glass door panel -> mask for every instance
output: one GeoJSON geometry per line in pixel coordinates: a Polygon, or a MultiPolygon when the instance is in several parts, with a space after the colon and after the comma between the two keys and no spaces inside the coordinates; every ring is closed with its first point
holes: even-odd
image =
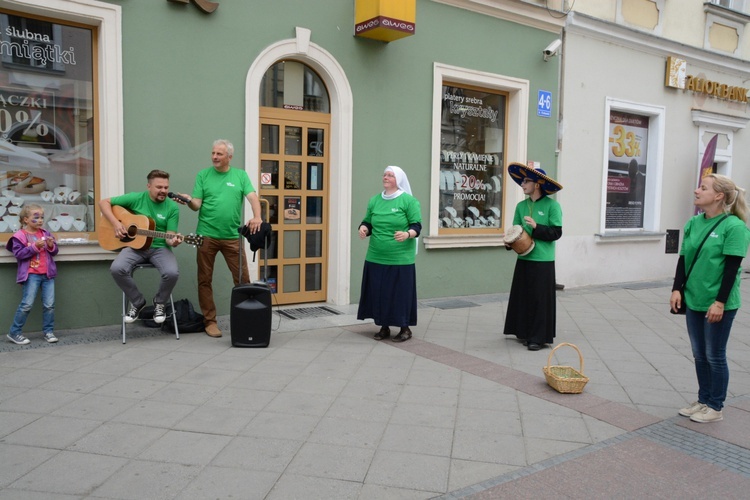
{"type": "Polygon", "coordinates": [[[308,163],[307,170],[307,190],[321,190],[323,186],[323,164],[319,163],[308,163]]]}
{"type": "Polygon", "coordinates": [[[290,190],[288,189],[295,190],[301,189],[301,162],[292,162],[286,161],[284,169],[285,189],[290,190]]]}
{"type": "Polygon", "coordinates": [[[322,238],[322,231],[318,230],[307,230],[306,233],[306,257],[322,257],[322,249],[323,245],[322,238]]]}
{"type": "Polygon", "coordinates": [[[279,154],[279,125],[267,125],[263,124],[261,128],[261,154],[279,154]]]}
{"type": "Polygon", "coordinates": [[[285,126],[285,155],[296,155],[298,156],[302,154],[302,127],[285,126]]]}
{"type": "Polygon", "coordinates": [[[299,258],[301,254],[300,249],[300,245],[301,231],[284,231],[284,249],[283,253],[284,259],[295,259],[299,258]]]}
{"type": "Polygon", "coordinates": [[[261,179],[260,186],[262,190],[275,189],[279,186],[279,165],[277,160],[261,160],[261,179]]]}
{"type": "Polygon", "coordinates": [[[300,268],[299,264],[294,264],[292,265],[284,265],[283,268],[284,277],[283,282],[283,292],[285,293],[300,292],[300,268]]]}
{"type": "Polygon", "coordinates": [[[301,220],[301,202],[299,196],[284,196],[284,224],[300,224],[301,220]]]}
{"type": "Polygon", "coordinates": [[[324,156],[324,130],[316,128],[308,128],[308,156],[324,156]]]}
{"type": "Polygon", "coordinates": [[[305,286],[306,290],[320,290],[322,281],[322,274],[321,272],[322,268],[322,264],[306,264],[305,281],[305,286]]]}
{"type": "Polygon", "coordinates": [[[307,199],[306,210],[306,224],[319,224],[323,222],[323,198],[317,196],[313,197],[308,195],[307,199]]]}

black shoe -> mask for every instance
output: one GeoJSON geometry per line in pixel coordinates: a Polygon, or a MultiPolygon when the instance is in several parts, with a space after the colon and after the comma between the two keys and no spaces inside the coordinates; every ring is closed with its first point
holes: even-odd
{"type": "Polygon", "coordinates": [[[539,351],[542,347],[540,344],[529,342],[527,346],[528,350],[533,351],[539,351]]]}
{"type": "Polygon", "coordinates": [[[140,306],[136,306],[131,303],[126,314],[124,318],[124,322],[128,324],[132,323],[139,319],[139,317],[146,305],[146,301],[140,306]]]}
{"type": "Polygon", "coordinates": [[[375,340],[381,340],[386,339],[390,337],[390,330],[388,326],[383,326],[378,333],[375,334],[374,339],[375,340]]]}
{"type": "Polygon", "coordinates": [[[412,337],[412,333],[410,329],[407,327],[403,327],[399,333],[391,340],[394,342],[403,342],[410,339],[412,337]]]}

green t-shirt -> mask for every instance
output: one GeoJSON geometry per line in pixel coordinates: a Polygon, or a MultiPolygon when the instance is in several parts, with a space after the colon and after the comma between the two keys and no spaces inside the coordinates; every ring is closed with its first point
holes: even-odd
{"type": "MultiPolygon", "coordinates": [[[[155,231],[164,232],[177,232],[179,221],[179,207],[176,202],[168,198],[161,202],[154,202],[150,197],[148,191],[143,191],[124,194],[120,196],[113,197],[109,200],[112,206],[120,206],[138,215],[143,215],[152,219],[155,224],[155,231]]],[[[171,248],[166,242],[166,240],[161,238],[154,238],[150,248],[171,248]]]]}
{"type": "MultiPolygon", "coordinates": [[[[734,256],[745,257],[750,239],[750,232],[744,222],[734,215],[730,215],[717,226],[706,240],[698,255],[698,258],[688,278],[685,289],[685,300],[688,307],[696,311],[707,311],[716,299],[723,279],[726,256],[734,256]]],[[[702,214],[690,218],[684,227],[684,238],[680,253],[685,257],[685,267],[686,273],[696,255],[696,250],[709,230],[717,221],[716,217],[708,219],[702,214]]],[[[735,310],[741,306],[740,289],[740,268],[725,306],[725,310],[735,310]]]]}
{"type": "Polygon", "coordinates": [[[234,168],[230,168],[227,172],[217,172],[214,166],[200,171],[197,175],[192,197],[202,199],[202,204],[199,211],[199,218],[196,232],[201,235],[216,239],[238,239],[238,228],[243,224],[242,215],[243,199],[250,193],[255,191],[246,171],[234,168]]]}
{"type": "MultiPolygon", "coordinates": [[[[528,224],[524,222],[524,217],[530,216],[539,224],[549,226],[562,227],[562,212],[560,204],[547,196],[544,196],[538,200],[532,201],[529,197],[518,203],[515,210],[513,221],[513,225],[521,225],[530,236],[532,232],[532,227],[528,224]]],[[[527,255],[517,257],[522,260],[544,262],[555,261],[555,241],[544,241],[536,239],[534,249],[527,255]]]]}
{"type": "Polygon", "coordinates": [[[407,231],[410,225],[416,223],[421,223],[421,210],[419,201],[408,193],[404,193],[394,199],[386,200],[379,194],[373,197],[369,201],[366,214],[363,221],[372,225],[372,231],[366,256],[366,261],[386,265],[404,265],[415,264],[416,238],[410,238],[402,242],[395,241],[394,235],[396,231],[407,231]]]}

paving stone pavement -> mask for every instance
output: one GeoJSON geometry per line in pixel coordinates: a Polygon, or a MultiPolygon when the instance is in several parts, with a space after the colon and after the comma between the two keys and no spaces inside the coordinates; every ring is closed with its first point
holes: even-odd
{"type": "MultiPolygon", "coordinates": [[[[136,325],[128,327],[127,344],[122,344],[118,326],[56,332],[61,342],[49,346],[37,331],[29,333],[30,345],[0,344],[0,498],[89,499],[291,499],[540,498],[662,498],[714,496],[745,499],[750,483],[750,312],[739,310],[728,348],[731,375],[724,421],[699,425],[676,415],[677,409],[695,400],[697,385],[683,317],[668,314],[669,282],[653,282],[567,289],[558,293],[558,342],[573,342],[582,352],[584,372],[590,379],[582,395],[562,395],[548,387],[541,372],[552,350],[532,352],[501,334],[507,294],[420,301],[419,320],[412,340],[400,344],[373,340],[374,325],[356,320],[356,306],[329,307],[343,314],[315,317],[308,312],[296,321],[274,312],[274,330],[269,348],[231,348],[228,316],[219,321],[226,335],[218,340],[198,333],[174,335],[136,325]]],[[[551,363],[580,367],[577,353],[570,347],[556,349],[551,363]]],[[[748,298],[750,282],[745,275],[741,289],[748,298]]]]}

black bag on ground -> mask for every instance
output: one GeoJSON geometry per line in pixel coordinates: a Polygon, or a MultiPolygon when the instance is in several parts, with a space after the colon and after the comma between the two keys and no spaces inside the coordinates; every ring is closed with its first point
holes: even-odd
{"type": "MultiPolygon", "coordinates": [[[[201,313],[196,312],[191,302],[187,299],[182,299],[174,302],[175,312],[178,328],[180,333],[192,333],[205,331],[204,321],[204,317],[201,313]]],[[[168,303],[166,307],[167,320],[161,326],[163,331],[174,333],[174,324],[171,315],[171,307],[168,303]]]]}

